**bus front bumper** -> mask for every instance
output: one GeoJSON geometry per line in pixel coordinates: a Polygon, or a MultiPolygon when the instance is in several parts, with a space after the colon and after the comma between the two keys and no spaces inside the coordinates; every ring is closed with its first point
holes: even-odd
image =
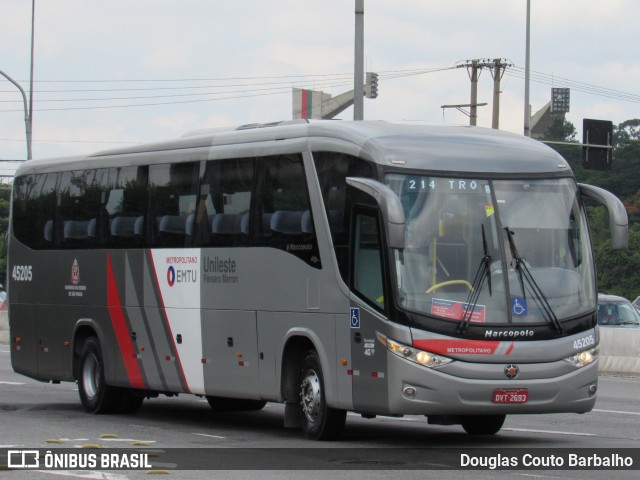
{"type": "Polygon", "coordinates": [[[597,395],[598,361],[584,367],[567,370],[566,365],[556,362],[541,364],[524,364],[519,367],[526,370],[532,368],[540,373],[539,378],[509,379],[502,373],[505,366],[501,364],[469,364],[469,376],[464,375],[464,361],[456,366],[455,375],[449,374],[446,368],[432,369],[409,362],[392,354],[388,354],[389,383],[388,388],[390,413],[401,415],[479,415],[555,413],[569,412],[578,413],[588,412],[594,407],[597,395]],[[487,378],[479,378],[478,371],[484,368],[487,378]]]}

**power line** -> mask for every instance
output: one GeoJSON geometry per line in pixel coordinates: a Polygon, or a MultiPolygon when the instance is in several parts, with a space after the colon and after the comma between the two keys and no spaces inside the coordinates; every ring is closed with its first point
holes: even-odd
{"type": "MultiPolygon", "coordinates": [[[[305,75],[295,76],[261,77],[232,77],[225,80],[253,80],[249,83],[237,83],[216,85],[171,87],[155,87],[116,89],[90,89],[56,90],[42,91],[46,93],[110,92],[119,91],[154,91],[217,88],[226,88],[250,86],[264,88],[257,88],[209,92],[142,96],[87,98],[40,99],[38,103],[94,102],[144,100],[178,98],[210,97],[212,96],[227,95],[222,97],[164,102],[139,103],[120,105],[104,105],[76,107],[39,108],[38,111],[59,111],[122,108],[205,102],[272,95],[289,94],[292,88],[332,88],[352,85],[353,74],[327,74],[319,75],[322,79],[317,81],[316,76],[305,75]],[[278,82],[268,82],[254,83],[259,79],[288,79],[278,82]],[[292,78],[307,78],[304,82],[291,82],[292,78]]],[[[379,73],[379,78],[389,80],[449,70],[455,67],[438,67],[440,68],[383,71],[379,73]]],[[[114,81],[106,80],[76,81],[77,82],[158,82],[162,80],[120,80],[114,81]]],[[[165,79],[169,82],[198,81],[217,79],[165,79]]],[[[17,112],[17,109],[7,109],[0,112],[17,112]]],[[[0,103],[15,103],[15,100],[4,100],[0,103]]]]}
{"type": "MultiPolygon", "coordinates": [[[[617,100],[635,103],[640,103],[640,95],[620,91],[584,82],[559,77],[554,75],[531,71],[531,80],[540,83],[555,86],[559,85],[568,87],[574,90],[593,95],[600,96],[617,100]]],[[[520,67],[514,66],[512,71],[509,71],[505,74],[520,79],[524,78],[524,70],[520,67]]]]}

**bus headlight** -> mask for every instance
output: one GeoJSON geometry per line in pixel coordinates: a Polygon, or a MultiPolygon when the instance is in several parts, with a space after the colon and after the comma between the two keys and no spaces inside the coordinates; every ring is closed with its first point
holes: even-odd
{"type": "Polygon", "coordinates": [[[563,360],[578,368],[586,366],[594,362],[598,357],[599,353],[597,348],[593,348],[588,350],[583,351],[563,360]]]}
{"type": "Polygon", "coordinates": [[[400,357],[423,366],[430,368],[436,368],[452,362],[452,359],[412,347],[393,340],[378,332],[376,332],[376,336],[381,343],[386,346],[389,351],[400,357]]]}

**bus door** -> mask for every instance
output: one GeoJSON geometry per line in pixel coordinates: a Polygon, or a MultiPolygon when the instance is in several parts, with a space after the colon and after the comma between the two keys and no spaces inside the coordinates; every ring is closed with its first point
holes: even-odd
{"type": "Polygon", "coordinates": [[[384,270],[381,229],[378,208],[357,206],[352,217],[351,264],[351,289],[355,295],[351,303],[351,346],[353,398],[354,410],[362,413],[385,411],[388,405],[386,359],[386,350],[376,339],[376,332],[386,333],[384,320],[385,302],[383,274],[384,270]]]}

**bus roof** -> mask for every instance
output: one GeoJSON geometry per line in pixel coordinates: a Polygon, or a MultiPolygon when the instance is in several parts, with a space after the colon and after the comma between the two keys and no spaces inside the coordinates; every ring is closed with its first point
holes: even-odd
{"type": "Polygon", "coordinates": [[[402,168],[461,174],[485,173],[554,174],[560,172],[570,173],[569,165],[557,152],[538,141],[519,135],[502,131],[477,127],[430,126],[397,124],[380,121],[293,120],[268,124],[257,124],[225,129],[209,129],[192,132],[179,139],[157,143],[136,145],[83,156],[33,160],[23,163],[16,173],[17,176],[38,171],[51,171],[56,167],[64,170],[93,167],[110,165],[107,158],[147,153],[196,148],[221,148],[232,145],[251,144],[253,153],[258,143],[297,139],[307,143],[312,151],[333,150],[341,143],[350,146],[349,150],[377,163],[402,168]]]}

